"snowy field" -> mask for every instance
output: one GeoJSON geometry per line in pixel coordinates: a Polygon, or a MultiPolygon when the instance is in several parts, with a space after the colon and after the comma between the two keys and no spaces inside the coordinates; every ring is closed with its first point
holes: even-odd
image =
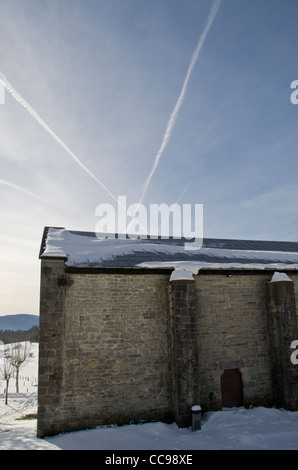
{"type": "Polygon", "coordinates": [[[33,343],[32,348],[33,357],[20,370],[20,394],[15,394],[15,382],[12,378],[9,389],[8,405],[5,405],[3,392],[5,387],[4,380],[0,381],[0,450],[157,450],[170,450],[174,451],[191,450],[298,450],[298,412],[290,412],[283,410],[259,407],[251,409],[238,408],[226,409],[222,411],[206,413],[202,418],[202,430],[194,432],[189,429],[179,429],[175,424],[153,423],[126,426],[100,427],[91,430],[79,431],[41,439],[36,439],[36,419],[26,420],[22,419],[25,415],[37,413],[37,373],[38,345],[33,343]]]}

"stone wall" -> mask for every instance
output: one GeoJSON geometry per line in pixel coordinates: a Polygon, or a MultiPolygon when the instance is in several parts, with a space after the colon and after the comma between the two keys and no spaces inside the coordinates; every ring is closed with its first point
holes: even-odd
{"type": "Polygon", "coordinates": [[[290,360],[291,351],[290,346],[293,340],[298,339],[298,328],[294,284],[292,281],[281,281],[277,282],[272,282],[267,284],[268,321],[268,329],[271,342],[271,352],[274,400],[276,406],[291,410],[298,410],[298,369],[297,365],[292,364],[290,360]]]}
{"type": "Polygon", "coordinates": [[[251,274],[244,272],[236,274],[209,274],[196,276],[196,284],[198,303],[198,345],[200,360],[200,398],[202,406],[208,409],[221,409],[221,385],[220,378],[225,369],[239,369],[242,375],[244,405],[272,405],[271,362],[270,345],[268,333],[265,284],[271,278],[271,274],[251,274]]]}
{"type": "MultiPolygon", "coordinates": [[[[43,260],[41,271],[39,394],[38,429],[39,437],[71,429],[85,428],[101,424],[116,423],[120,424],[136,420],[173,419],[183,426],[190,424],[190,406],[200,404],[203,410],[221,409],[220,377],[226,369],[239,369],[242,375],[244,405],[272,405],[275,398],[272,362],[272,345],[269,325],[271,318],[266,299],[266,286],[273,273],[255,272],[235,272],[228,276],[225,272],[200,272],[190,284],[169,284],[170,274],[159,274],[148,271],[144,274],[91,272],[65,270],[63,260],[43,260]]],[[[294,297],[298,298],[298,275],[294,274],[293,279],[294,297]]],[[[297,322],[297,313],[292,322],[297,322]]]]}
{"type": "Polygon", "coordinates": [[[65,320],[64,316],[66,289],[58,284],[63,284],[64,280],[64,262],[52,260],[42,262],[41,271],[40,300],[40,315],[39,326],[40,330],[39,341],[39,372],[38,395],[38,411],[37,436],[42,437],[47,434],[51,434],[60,430],[57,420],[63,408],[64,384],[64,329],[65,320]]]}
{"type": "Polygon", "coordinates": [[[182,427],[190,426],[191,422],[191,415],[190,410],[193,405],[199,403],[200,393],[200,377],[198,368],[199,364],[197,299],[194,282],[184,281],[186,282],[172,282],[168,288],[169,327],[169,342],[170,346],[169,363],[171,395],[174,419],[177,424],[182,427]]]}
{"type": "Polygon", "coordinates": [[[168,362],[168,324],[166,300],[166,286],[169,276],[149,274],[136,276],[129,274],[66,274],[63,281],[58,265],[50,267],[51,263],[43,261],[43,274],[49,279],[44,278],[41,290],[41,330],[39,414],[38,436],[48,435],[73,428],[84,428],[100,424],[115,423],[126,423],[132,420],[161,419],[172,419],[170,400],[168,362]],[[62,299],[57,308],[58,312],[51,310],[57,296],[62,299]],[[56,287],[54,285],[55,271],[57,272],[56,287]],[[52,380],[56,370],[57,379],[52,380]]]}

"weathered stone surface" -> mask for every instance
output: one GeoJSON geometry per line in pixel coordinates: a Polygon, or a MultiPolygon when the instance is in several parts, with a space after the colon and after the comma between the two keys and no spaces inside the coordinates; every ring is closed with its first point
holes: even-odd
{"type": "MultiPolygon", "coordinates": [[[[142,419],[166,419],[171,415],[169,391],[166,291],[168,276],[144,275],[135,276],[122,274],[80,275],[67,274],[67,279],[73,281],[66,286],[55,284],[54,268],[42,284],[41,321],[40,383],[38,436],[59,432],[68,429],[111,423],[121,423],[142,419]],[[60,299],[57,307],[53,307],[56,297],[60,299]]],[[[57,280],[59,273],[57,268],[57,280]]]]}
{"type": "MultiPolygon", "coordinates": [[[[291,293],[283,293],[290,300],[291,327],[282,326],[283,318],[278,301],[267,302],[266,291],[272,272],[234,272],[231,276],[224,272],[201,271],[192,283],[169,283],[170,274],[111,273],[69,272],[60,260],[42,260],[41,272],[39,388],[38,436],[41,437],[70,429],[84,428],[102,424],[115,423],[119,424],[137,420],[155,419],[176,420],[180,426],[190,425],[192,404],[200,404],[203,411],[221,408],[221,376],[225,369],[239,369],[242,375],[244,405],[273,405],[277,399],[276,360],[282,369],[290,358],[288,340],[295,340],[297,330],[298,274],[291,275],[293,282],[291,293]],[[275,317],[278,332],[283,336],[275,337],[272,332],[275,317]]],[[[286,402],[297,409],[297,378],[298,366],[293,365],[287,377],[288,395],[293,395],[292,403],[286,402]]]]}
{"type": "Polygon", "coordinates": [[[226,369],[238,368],[242,374],[244,401],[245,405],[272,405],[271,361],[270,340],[268,332],[265,285],[270,278],[270,274],[248,273],[236,273],[228,276],[223,274],[212,274],[200,275],[196,277],[196,285],[198,301],[198,336],[200,388],[201,405],[206,409],[221,409],[221,390],[220,377],[226,369]]]}
{"type": "Polygon", "coordinates": [[[291,351],[290,346],[293,340],[298,339],[298,326],[294,284],[293,282],[284,281],[267,283],[267,297],[269,314],[268,323],[268,329],[270,333],[271,343],[272,371],[274,400],[276,405],[291,410],[298,410],[298,369],[297,365],[292,364],[290,360],[291,351]]]}
{"type": "Polygon", "coordinates": [[[171,320],[171,327],[170,331],[171,343],[170,360],[172,400],[174,413],[174,419],[179,426],[184,427],[191,425],[191,407],[199,401],[198,344],[197,314],[196,309],[197,304],[195,284],[191,282],[185,282],[181,283],[175,282],[169,288],[169,302],[170,308],[169,313],[171,320]]]}

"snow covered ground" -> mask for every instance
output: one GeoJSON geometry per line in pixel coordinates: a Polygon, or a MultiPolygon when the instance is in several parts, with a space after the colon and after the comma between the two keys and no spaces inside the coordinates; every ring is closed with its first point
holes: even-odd
{"type": "Polygon", "coordinates": [[[16,395],[14,379],[10,382],[8,401],[8,406],[4,402],[4,382],[0,380],[0,450],[87,450],[91,449],[108,450],[172,450],[176,451],[185,450],[279,450],[298,450],[298,412],[290,412],[283,410],[260,407],[250,409],[238,408],[226,409],[222,411],[206,413],[202,418],[202,430],[194,432],[189,429],[179,429],[175,424],[153,423],[123,426],[101,427],[89,430],[68,433],[42,439],[36,439],[36,419],[27,420],[19,419],[29,414],[37,413],[37,370],[38,344],[33,344],[32,348],[33,356],[21,370],[20,375],[20,393],[16,395]]]}
{"type": "Polygon", "coordinates": [[[153,423],[110,428],[100,428],[47,438],[47,442],[53,444],[62,449],[96,449],[117,450],[132,449],[155,450],[215,450],[272,449],[281,449],[298,450],[298,413],[293,413],[260,407],[249,410],[241,408],[207,413],[202,421],[202,427],[200,431],[193,432],[189,429],[179,429],[175,424],[153,423]]]}

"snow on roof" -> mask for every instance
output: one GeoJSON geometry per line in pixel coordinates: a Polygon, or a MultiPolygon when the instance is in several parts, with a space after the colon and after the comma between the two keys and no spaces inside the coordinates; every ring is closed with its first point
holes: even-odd
{"type": "Polygon", "coordinates": [[[184,245],[185,240],[169,239],[138,238],[134,239],[128,237],[124,238],[114,236],[99,235],[93,232],[70,231],[63,228],[45,228],[40,258],[58,258],[65,259],[65,265],[70,267],[123,268],[167,269],[174,270],[171,280],[180,279],[192,279],[193,274],[197,274],[200,269],[216,269],[232,270],[237,269],[262,270],[266,269],[275,270],[298,270],[298,242],[282,242],[216,239],[204,239],[202,247],[194,250],[187,250],[184,245]]]}
{"type": "Polygon", "coordinates": [[[271,283],[276,282],[286,281],[287,282],[293,282],[288,276],[286,273],[280,272],[275,272],[272,278],[269,282],[271,283]]]}

